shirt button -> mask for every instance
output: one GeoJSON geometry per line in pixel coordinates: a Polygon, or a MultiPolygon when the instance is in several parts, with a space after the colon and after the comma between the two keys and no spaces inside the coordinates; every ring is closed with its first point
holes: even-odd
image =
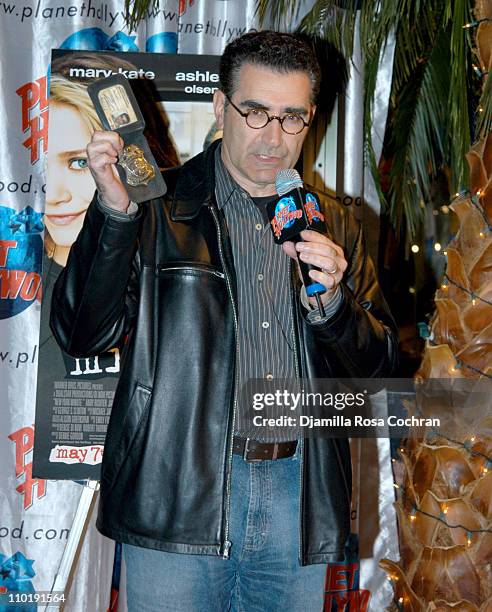
{"type": "Polygon", "coordinates": [[[268,321],[263,321],[262,323],[262,327],[265,329],[269,328],[270,325],[268,321]]]}
{"type": "Polygon", "coordinates": [[[258,281],[263,281],[264,279],[264,275],[261,273],[260,272],[257,276],[258,281]]]}
{"type": "Polygon", "coordinates": [[[273,378],[273,374],[271,373],[267,373],[265,376],[266,379],[268,380],[272,380],[273,378]]]}
{"type": "Polygon", "coordinates": [[[259,223],[258,223],[255,225],[255,229],[258,231],[262,230],[262,225],[259,223]]]}
{"type": "Polygon", "coordinates": [[[242,191],[241,195],[243,198],[244,199],[248,199],[248,197],[249,197],[247,193],[243,192],[242,191]]]}

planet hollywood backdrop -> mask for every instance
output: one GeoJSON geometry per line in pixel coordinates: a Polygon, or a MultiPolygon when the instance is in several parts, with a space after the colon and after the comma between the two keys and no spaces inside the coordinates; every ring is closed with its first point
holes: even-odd
{"type": "MultiPolygon", "coordinates": [[[[131,35],[124,25],[122,1],[37,0],[21,1],[0,2],[0,27],[2,54],[0,109],[0,127],[2,134],[0,145],[0,387],[3,393],[0,413],[0,593],[6,590],[49,590],[68,536],[82,486],[72,481],[47,480],[33,477],[32,468],[36,382],[42,286],[41,280],[43,252],[43,219],[45,195],[45,162],[48,144],[48,81],[52,48],[95,51],[220,54],[227,42],[256,25],[253,0],[162,0],[131,35]]],[[[113,543],[99,535],[91,524],[81,555],[67,610],[105,610],[108,604],[113,560],[113,543]]],[[[359,577],[357,558],[351,558],[349,564],[331,567],[327,579],[327,590],[336,592],[331,601],[355,600],[359,577]]],[[[379,509],[385,508],[386,518],[375,516],[385,531],[383,541],[395,540],[393,518],[388,509],[391,503],[391,487],[386,478],[379,478],[379,509]]],[[[374,610],[381,609],[380,596],[385,593],[374,559],[369,559],[368,571],[361,575],[360,586],[371,582],[374,610]]],[[[175,109],[175,130],[177,140],[186,123],[179,120],[179,110],[175,109]]],[[[377,456],[372,462],[374,473],[381,474],[377,456]]],[[[184,159],[196,150],[182,151],[184,159]]],[[[370,593],[357,595],[364,602],[370,593]]],[[[393,556],[386,546],[383,556],[393,556]]],[[[117,368],[116,358],[109,367],[117,368]]],[[[87,364],[79,363],[80,372],[87,364]]],[[[21,609],[36,610],[34,606],[21,609]]]]}

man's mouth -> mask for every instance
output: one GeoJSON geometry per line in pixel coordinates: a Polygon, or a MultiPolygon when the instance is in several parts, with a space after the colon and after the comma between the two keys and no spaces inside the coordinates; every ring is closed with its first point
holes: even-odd
{"type": "Polygon", "coordinates": [[[281,158],[282,157],[276,156],[271,156],[258,153],[256,154],[255,155],[256,159],[263,163],[276,164],[280,162],[281,158]]]}

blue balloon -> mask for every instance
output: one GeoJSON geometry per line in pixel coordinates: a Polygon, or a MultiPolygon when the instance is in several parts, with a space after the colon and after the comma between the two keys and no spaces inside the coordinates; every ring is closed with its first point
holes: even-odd
{"type": "Polygon", "coordinates": [[[60,49],[85,50],[90,50],[95,51],[99,50],[130,51],[139,51],[138,46],[134,43],[136,36],[130,36],[121,31],[117,32],[111,37],[104,32],[101,28],[94,27],[92,28],[86,28],[72,34],[60,45],[60,49]]]}
{"type": "Polygon", "coordinates": [[[146,44],[146,52],[165,53],[177,53],[178,35],[174,32],[163,32],[156,34],[147,39],[146,44]]]}
{"type": "Polygon", "coordinates": [[[134,43],[136,36],[130,36],[121,31],[119,31],[110,38],[107,41],[105,49],[108,50],[120,51],[122,52],[139,51],[138,46],[134,43]]]}

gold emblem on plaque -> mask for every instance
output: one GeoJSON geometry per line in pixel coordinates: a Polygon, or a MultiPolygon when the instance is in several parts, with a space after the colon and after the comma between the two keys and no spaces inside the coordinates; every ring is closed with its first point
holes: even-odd
{"type": "Polygon", "coordinates": [[[118,160],[120,165],[122,166],[126,173],[126,180],[128,184],[132,186],[147,185],[155,176],[155,171],[151,163],[147,161],[141,148],[133,144],[125,147],[118,160]]]}

